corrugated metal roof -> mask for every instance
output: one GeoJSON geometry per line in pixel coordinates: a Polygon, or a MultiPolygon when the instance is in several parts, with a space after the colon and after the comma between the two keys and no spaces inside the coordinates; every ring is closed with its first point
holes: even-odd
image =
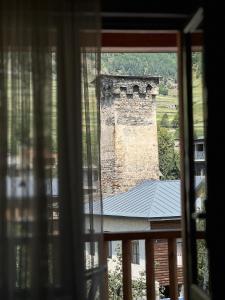
{"type": "MultiPolygon", "coordinates": [[[[181,195],[180,180],[167,180],[163,181],[157,180],[148,180],[134,187],[127,192],[117,194],[103,199],[103,215],[108,216],[115,216],[141,218],[153,219],[154,218],[162,219],[181,217],[181,195]]],[[[94,214],[99,214],[100,210],[100,205],[99,201],[95,203],[93,208],[94,214]]],[[[195,184],[197,190],[204,178],[200,177],[195,177],[195,184]]],[[[86,207],[86,212],[88,211],[88,207],[86,207]]]]}
{"type": "Polygon", "coordinates": [[[146,181],[137,186],[136,186],[127,192],[118,194],[114,196],[108,197],[103,200],[103,215],[114,216],[134,217],[141,218],[163,218],[180,217],[181,215],[180,185],[180,181],[178,180],[158,181],[160,180],[149,180],[151,181],[146,181]]]}
{"type": "MultiPolygon", "coordinates": [[[[180,185],[180,180],[170,180],[166,181],[154,180],[147,180],[131,189],[127,192],[117,194],[103,199],[103,215],[108,216],[137,217],[135,218],[163,218],[180,217],[181,215],[180,185]]],[[[99,214],[100,211],[99,206],[99,202],[95,202],[93,209],[95,214],[99,214]]],[[[88,204],[85,208],[86,212],[88,211],[88,204]]]]}

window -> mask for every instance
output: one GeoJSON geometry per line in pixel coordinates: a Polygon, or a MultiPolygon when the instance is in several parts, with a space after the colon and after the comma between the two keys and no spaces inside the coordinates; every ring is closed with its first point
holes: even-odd
{"type": "Polygon", "coordinates": [[[140,264],[140,260],[139,247],[139,241],[132,241],[132,263],[135,264],[140,264]]]}
{"type": "Polygon", "coordinates": [[[112,241],[108,241],[108,258],[112,258],[112,241]]]}
{"type": "Polygon", "coordinates": [[[179,240],[177,242],[177,265],[178,267],[182,267],[182,242],[183,241],[179,240]]]}
{"type": "Polygon", "coordinates": [[[203,144],[198,144],[196,145],[197,151],[202,152],[204,151],[203,146],[203,144]]]}
{"type": "Polygon", "coordinates": [[[133,92],[135,93],[139,93],[139,88],[136,84],[134,87],[133,85],[133,92]]]}

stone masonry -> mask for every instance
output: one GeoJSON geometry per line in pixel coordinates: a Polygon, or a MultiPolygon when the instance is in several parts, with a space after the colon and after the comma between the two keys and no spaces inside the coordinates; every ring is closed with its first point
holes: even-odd
{"type": "Polygon", "coordinates": [[[100,110],[101,124],[101,176],[103,197],[105,197],[120,192],[124,192],[145,180],[154,179],[159,179],[158,146],[157,135],[156,112],[156,96],[158,92],[159,77],[123,76],[100,75],[101,92],[100,110]]]}

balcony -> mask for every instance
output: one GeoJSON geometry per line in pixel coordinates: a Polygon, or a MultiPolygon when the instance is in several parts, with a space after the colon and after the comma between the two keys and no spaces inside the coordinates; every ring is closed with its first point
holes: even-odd
{"type": "MultiPolygon", "coordinates": [[[[132,258],[131,249],[131,242],[134,240],[145,240],[145,257],[146,279],[146,300],[153,300],[157,299],[155,283],[156,277],[155,255],[156,257],[155,244],[156,240],[165,240],[167,244],[167,251],[168,263],[166,266],[169,277],[169,296],[171,300],[178,300],[178,283],[179,269],[177,265],[177,239],[181,239],[181,230],[154,230],[142,232],[122,232],[112,233],[110,232],[104,233],[104,243],[102,259],[107,266],[108,246],[108,241],[122,241],[122,282],[123,300],[132,300],[132,275],[131,262],[132,258]]],[[[108,269],[105,274],[103,291],[104,299],[109,299],[108,292],[108,269]]],[[[203,233],[198,231],[198,238],[203,239],[203,233]]]]}

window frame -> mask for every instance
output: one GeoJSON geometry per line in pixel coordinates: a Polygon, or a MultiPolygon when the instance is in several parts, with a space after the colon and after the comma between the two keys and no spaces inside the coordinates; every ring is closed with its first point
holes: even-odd
{"type": "Polygon", "coordinates": [[[140,244],[139,240],[132,240],[131,245],[132,250],[130,251],[132,251],[131,260],[132,264],[135,264],[140,265],[140,244]]]}

